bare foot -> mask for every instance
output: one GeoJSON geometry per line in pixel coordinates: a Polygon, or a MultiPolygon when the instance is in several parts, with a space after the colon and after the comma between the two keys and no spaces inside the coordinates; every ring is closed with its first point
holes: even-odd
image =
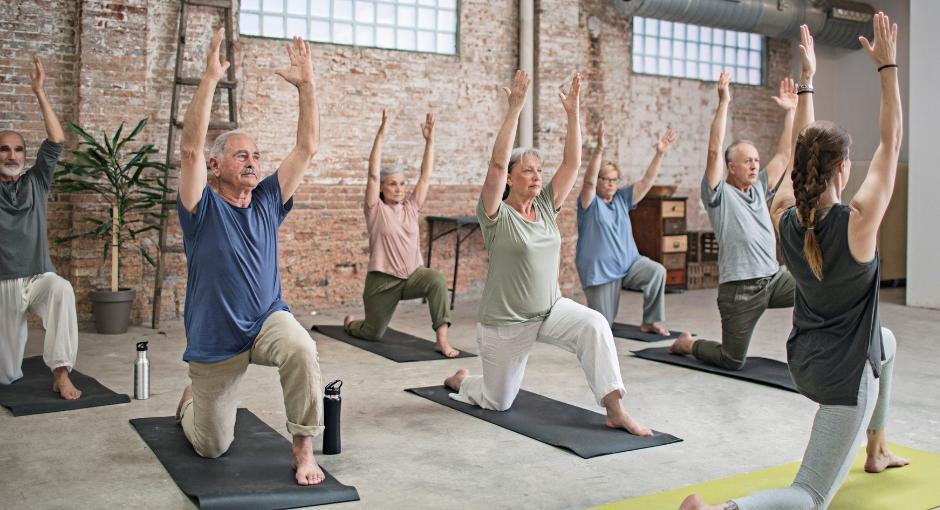
{"type": "Polygon", "coordinates": [[[343,322],[344,328],[348,327],[351,322],[353,321],[353,316],[351,315],[346,315],[343,320],[343,322]]]}
{"type": "Polygon", "coordinates": [[[319,467],[312,451],[312,436],[294,436],[292,447],[294,458],[295,477],[298,484],[304,486],[319,484],[325,480],[325,476],[323,472],[319,467]]]}
{"type": "Polygon", "coordinates": [[[81,396],[82,392],[73,385],[69,377],[67,367],[59,367],[53,370],[53,391],[59,393],[61,397],[66,400],[76,400],[81,396]]]}
{"type": "Polygon", "coordinates": [[[670,333],[668,329],[661,325],[656,323],[643,323],[640,327],[641,332],[657,334],[663,336],[668,336],[670,333]]]}
{"type": "Polygon", "coordinates": [[[435,345],[435,351],[442,353],[445,356],[449,358],[453,358],[459,355],[460,353],[458,350],[454,349],[450,346],[446,340],[438,340],[435,345]]]}
{"type": "Polygon", "coordinates": [[[679,506],[679,510],[724,510],[727,505],[708,505],[701,497],[696,494],[693,494],[686,497],[679,506]]]}
{"type": "Polygon", "coordinates": [[[444,385],[447,387],[455,391],[459,392],[462,381],[469,375],[469,371],[467,369],[461,368],[453,375],[444,380],[444,385]]]}
{"type": "Polygon", "coordinates": [[[630,417],[623,405],[622,401],[622,397],[619,391],[613,391],[604,397],[603,403],[607,411],[606,421],[606,425],[611,428],[623,428],[633,435],[642,436],[653,436],[653,431],[630,417]]]}
{"type": "Polygon", "coordinates": [[[902,467],[910,464],[910,460],[899,456],[893,453],[884,447],[876,454],[872,455],[868,455],[864,467],[864,471],[871,473],[879,473],[888,468],[897,467],[902,467]]]}
{"type": "Polygon", "coordinates": [[[184,389],[175,414],[176,421],[180,422],[182,418],[182,409],[184,404],[192,398],[192,394],[191,385],[187,385],[184,389]]]}
{"type": "Polygon", "coordinates": [[[694,342],[695,342],[690,333],[685,332],[668,347],[668,352],[672,354],[692,354],[694,342]]]}

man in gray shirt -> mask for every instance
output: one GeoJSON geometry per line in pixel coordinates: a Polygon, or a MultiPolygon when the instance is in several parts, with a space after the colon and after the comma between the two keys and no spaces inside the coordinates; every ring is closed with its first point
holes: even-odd
{"type": "Polygon", "coordinates": [[[31,74],[31,87],[39,102],[47,136],[38,151],[35,164],[26,171],[25,138],[16,131],[0,131],[0,252],[0,384],[9,384],[23,376],[21,367],[27,339],[27,312],[33,312],[41,318],[46,331],[43,352],[44,361],[53,373],[53,389],[65,399],[78,399],[82,393],[70,382],[69,373],[76,360],[78,333],[74,292],[68,281],[56,274],[49,255],[47,235],[47,198],[58,158],[63,148],[64,132],[42,88],[45,76],[41,61],[34,55],[34,70],[31,74]]]}
{"type": "Polygon", "coordinates": [[[731,370],[739,370],[744,367],[748,346],[756,323],[767,308],[793,307],[795,282],[787,269],[779,267],[776,257],[776,238],[767,207],[768,196],[772,195],[771,186],[779,182],[788,165],[791,146],[791,134],[797,100],[791,82],[781,82],[780,95],[772,98],[786,113],[776,153],[765,169],[761,171],[758,151],[751,142],[743,140],[732,143],[723,154],[729,175],[723,181],[720,160],[731,95],[729,73],[722,72],[718,82],[719,104],[710,130],[706,171],[702,182],[701,197],[715,232],[719,247],[719,288],[717,301],[722,323],[722,343],[706,340],[678,339],[672,345],[669,351],[675,354],[690,354],[707,363],[731,370]]]}

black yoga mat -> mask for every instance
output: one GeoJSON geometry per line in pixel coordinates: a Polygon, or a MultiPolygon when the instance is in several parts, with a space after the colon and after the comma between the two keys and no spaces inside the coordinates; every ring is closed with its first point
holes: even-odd
{"type": "Polygon", "coordinates": [[[228,452],[216,459],[207,459],[197,455],[185,437],[182,429],[173,416],[131,419],[130,423],[154,453],[183,492],[204,509],[271,510],[302,507],[359,500],[358,492],[354,487],[341,484],[323,468],[326,480],[315,486],[297,486],[292,467],[291,443],[245,408],[238,408],[237,413],[234,440],[228,452]]]}
{"type": "MultiPolygon", "coordinates": [[[[52,390],[53,380],[52,372],[46,365],[40,355],[23,359],[22,365],[23,377],[9,385],[0,385],[0,405],[9,408],[14,416],[20,416],[55,412],[126,403],[130,402],[128,395],[116,393],[92,378],[76,370],[72,370],[69,375],[72,382],[83,393],[78,400],[65,400],[52,390]]],[[[127,375],[130,379],[130,370],[127,375]]]]}
{"type": "Polygon", "coordinates": [[[614,337],[630,339],[645,342],[652,342],[677,339],[681,333],[670,329],[670,334],[665,336],[652,333],[642,332],[639,326],[630,324],[614,322],[611,328],[614,337]]]}
{"type": "Polygon", "coordinates": [[[396,362],[410,362],[475,357],[475,355],[464,351],[454,358],[448,358],[434,349],[435,343],[388,327],[381,341],[372,341],[360,339],[347,334],[342,326],[336,325],[314,325],[311,329],[332,338],[384,357],[396,362]]]}
{"type": "Polygon", "coordinates": [[[707,364],[689,355],[680,355],[670,354],[667,347],[655,347],[631,352],[641,358],[708,372],[757,383],[795,392],[798,392],[790,376],[787,364],[783,362],[763,357],[747,357],[744,368],[737,371],[730,370],[707,364]]]}
{"type": "Polygon", "coordinates": [[[500,412],[488,410],[451,399],[448,395],[453,391],[442,385],[405,390],[435,402],[553,446],[568,450],[583,458],[589,458],[674,443],[682,440],[672,435],[656,432],[650,437],[635,436],[624,431],[607,427],[603,415],[530,392],[521,389],[510,410],[500,412]]]}

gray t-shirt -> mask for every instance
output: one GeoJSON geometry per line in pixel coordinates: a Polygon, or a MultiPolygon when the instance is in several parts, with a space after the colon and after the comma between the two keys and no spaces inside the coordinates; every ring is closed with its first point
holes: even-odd
{"type": "Polygon", "coordinates": [[[510,325],[529,321],[545,319],[560,296],[558,281],[559,273],[561,238],[556,219],[559,209],[555,208],[552,188],[550,182],[534,200],[537,221],[529,221],[509,205],[501,202],[494,220],[487,217],[481,197],[477,207],[477,213],[489,259],[488,271],[477,320],[484,325],[510,325]]]}
{"type": "Polygon", "coordinates": [[[49,253],[47,235],[47,199],[56,165],[64,145],[44,140],[38,151],[35,164],[14,182],[0,182],[0,246],[0,280],[16,279],[55,271],[49,253]]]}
{"type": "Polygon", "coordinates": [[[776,257],[776,238],[766,202],[768,190],[768,175],[765,169],[760,171],[758,181],[745,193],[722,180],[715,189],[710,188],[707,177],[703,178],[701,188],[701,198],[713,227],[719,246],[719,283],[723,283],[772,276],[780,269],[776,257]]]}

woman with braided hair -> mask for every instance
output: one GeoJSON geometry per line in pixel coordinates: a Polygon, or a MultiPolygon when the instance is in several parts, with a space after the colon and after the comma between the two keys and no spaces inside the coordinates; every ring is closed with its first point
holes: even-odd
{"type": "Polygon", "coordinates": [[[880,141],[863,184],[849,205],[841,204],[841,194],[850,177],[849,134],[828,122],[814,122],[812,78],[815,72],[815,58],[812,38],[806,25],[802,26],[801,48],[803,64],[794,132],[798,132],[793,159],[792,181],[785,179],[771,206],[772,219],[779,232],[783,256],[796,282],[793,328],[787,343],[789,371],[800,392],[820,404],[802,463],[791,487],[764,491],[711,507],[695,494],[684,499],[679,509],[810,509],[827,508],[847,475],[863,435],[867,431],[865,471],[875,473],[910,463],[887,449],[885,427],[896,347],[895,335],[880,325],[878,310],[879,288],[879,262],[875,238],[893,191],[902,134],[902,116],[895,60],[897,29],[882,12],[874,15],[874,44],[860,36],[861,44],[877,65],[881,80],[880,141]]]}

